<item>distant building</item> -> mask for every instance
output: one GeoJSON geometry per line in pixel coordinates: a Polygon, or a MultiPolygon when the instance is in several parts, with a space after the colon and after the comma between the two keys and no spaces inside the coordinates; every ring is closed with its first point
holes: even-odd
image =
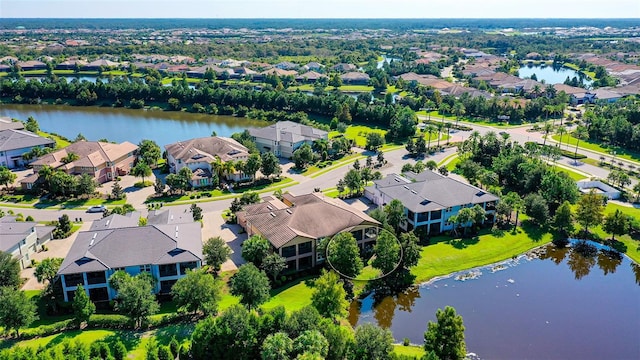
{"type": "Polygon", "coordinates": [[[39,247],[51,239],[52,232],[55,227],[51,226],[41,226],[34,222],[16,221],[16,216],[5,216],[0,219],[0,251],[6,252],[12,255],[19,260],[21,268],[24,269],[31,265],[31,256],[39,250],[39,247]]]}
{"type": "Polygon", "coordinates": [[[201,267],[203,259],[201,225],[196,222],[154,224],[145,226],[138,226],[137,216],[112,215],[99,221],[90,230],[79,233],[58,271],[61,280],[65,301],[72,301],[77,285],[82,284],[92,301],[107,301],[115,299],[117,293],[108,283],[109,277],[118,270],[123,270],[133,276],[143,272],[149,272],[157,281],[154,288],[154,293],[167,294],[178,279],[184,277],[187,270],[201,267]]]}
{"type": "Polygon", "coordinates": [[[341,232],[351,232],[360,247],[373,246],[377,238],[379,222],[341,200],[325,197],[321,192],[297,196],[285,194],[282,201],[272,197],[267,197],[265,202],[245,207],[244,211],[238,213],[238,221],[246,229],[248,236],[261,235],[269,241],[275,252],[287,259],[287,270],[292,271],[299,271],[313,267],[324,261],[325,254],[318,250],[318,243],[324,239],[329,238],[341,232]]]}
{"type": "Polygon", "coordinates": [[[26,189],[31,189],[38,179],[37,174],[39,170],[46,166],[63,171],[69,174],[79,175],[84,174],[88,174],[99,183],[104,183],[112,180],[119,176],[128,174],[134,163],[138,149],[137,146],[129,142],[125,142],[118,144],[90,141],[78,141],[66,147],[43,156],[39,158],[31,163],[34,173],[21,181],[22,187],[26,189]],[[71,153],[78,155],[79,159],[66,164],[63,159],[71,153]]]}
{"type": "MultiPolygon", "coordinates": [[[[246,161],[249,156],[249,152],[247,148],[233,139],[224,137],[212,136],[192,139],[171,144],[165,146],[169,168],[172,173],[178,173],[182,168],[187,167],[191,169],[194,176],[191,181],[192,187],[199,187],[212,185],[212,174],[214,170],[210,164],[218,159],[223,162],[236,161],[246,161]]],[[[240,181],[248,178],[247,175],[235,170],[233,173],[225,173],[224,176],[229,180],[240,181]]]]}
{"type": "Polygon", "coordinates": [[[34,148],[55,148],[55,141],[48,138],[42,137],[29,131],[23,130],[8,129],[6,130],[0,130],[0,165],[11,169],[24,167],[29,162],[22,157],[34,148]]]}
{"type": "Polygon", "coordinates": [[[453,229],[454,224],[449,221],[452,216],[457,214],[460,210],[466,207],[472,207],[478,204],[487,212],[485,221],[490,223],[494,222],[495,210],[499,198],[479,188],[450,178],[431,171],[427,170],[421,173],[406,172],[401,175],[391,174],[380,180],[373,181],[375,185],[365,188],[365,196],[378,206],[383,206],[396,199],[402,202],[407,220],[402,226],[406,230],[422,229],[425,234],[437,234],[453,229]]]}
{"type": "Polygon", "coordinates": [[[361,85],[368,85],[370,80],[370,78],[368,74],[359,72],[350,72],[340,75],[341,80],[344,84],[361,85]]]}
{"type": "Polygon", "coordinates": [[[310,144],[319,139],[328,139],[328,132],[305,125],[289,121],[280,121],[275,124],[261,128],[252,128],[248,129],[249,133],[253,138],[258,148],[262,152],[273,152],[277,157],[292,158],[293,152],[305,143],[310,144]]]}

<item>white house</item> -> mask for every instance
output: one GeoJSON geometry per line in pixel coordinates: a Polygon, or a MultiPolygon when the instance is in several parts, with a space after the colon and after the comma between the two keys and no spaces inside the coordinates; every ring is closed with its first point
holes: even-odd
{"type": "Polygon", "coordinates": [[[323,139],[328,140],[328,132],[305,125],[289,121],[280,121],[275,124],[261,128],[252,128],[248,129],[249,133],[253,138],[258,148],[262,152],[273,152],[277,157],[292,158],[293,152],[305,143],[312,144],[314,140],[323,139]]]}
{"type": "Polygon", "coordinates": [[[29,162],[21,157],[30,151],[34,148],[42,148],[46,147],[53,148],[55,147],[55,141],[38,135],[25,130],[9,129],[4,130],[0,130],[0,165],[10,169],[23,167],[29,162]]]}
{"type": "Polygon", "coordinates": [[[38,247],[50,240],[52,232],[55,227],[51,226],[39,226],[34,222],[16,221],[16,217],[12,216],[5,216],[0,219],[0,251],[6,252],[11,254],[19,260],[20,266],[24,269],[30,265],[31,255],[38,251],[38,247]]]}

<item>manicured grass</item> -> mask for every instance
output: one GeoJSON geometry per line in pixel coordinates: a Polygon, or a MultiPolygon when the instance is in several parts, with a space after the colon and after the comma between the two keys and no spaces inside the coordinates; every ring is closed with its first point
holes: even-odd
{"type": "Polygon", "coordinates": [[[416,276],[416,283],[424,282],[439,276],[444,276],[459,271],[489,264],[504,260],[523,253],[533,248],[546,244],[552,240],[552,234],[541,228],[525,222],[522,228],[518,227],[515,234],[509,230],[494,234],[485,232],[481,235],[470,239],[451,239],[447,237],[432,238],[432,242],[437,240],[437,243],[422,248],[421,258],[417,266],[410,271],[416,276]]]}
{"type": "Polygon", "coordinates": [[[445,165],[446,167],[449,172],[453,172],[455,169],[457,164],[461,161],[459,157],[455,157],[445,165]]]}
{"type": "MultiPolygon", "coordinates": [[[[612,155],[611,151],[616,151],[616,157],[631,161],[638,162],[640,163],[640,153],[634,152],[615,146],[605,147],[599,144],[594,142],[581,140],[578,147],[581,148],[601,153],[606,157],[608,157],[607,161],[611,160],[612,155]]],[[[569,134],[566,134],[562,136],[556,134],[551,138],[559,142],[561,141],[563,145],[566,144],[575,146],[578,140],[569,134]]]]}
{"type": "Polygon", "coordinates": [[[126,199],[122,199],[116,200],[112,199],[92,198],[90,199],[78,199],[63,201],[53,201],[49,200],[41,201],[34,205],[34,207],[39,208],[59,207],[68,209],[75,208],[79,208],[88,207],[96,205],[107,205],[118,206],[126,204],[126,199]]]}
{"type": "Polygon", "coordinates": [[[357,281],[366,281],[373,280],[381,276],[380,270],[374,268],[370,265],[369,265],[365,267],[364,267],[361,272],[356,278],[357,281]]]}
{"type": "Polygon", "coordinates": [[[53,139],[56,143],[56,148],[59,149],[66,147],[72,143],[67,140],[63,139],[59,136],[48,133],[42,131],[38,131],[37,134],[40,136],[49,138],[53,139]]]}
{"type": "Polygon", "coordinates": [[[421,359],[425,354],[424,350],[422,347],[418,346],[410,346],[398,345],[394,345],[394,352],[396,355],[400,355],[404,356],[409,357],[412,359],[421,359]]]}
{"type": "Polygon", "coordinates": [[[586,75],[590,78],[594,80],[597,79],[595,73],[595,72],[585,70],[581,70],[579,66],[576,64],[575,64],[567,62],[563,64],[563,66],[574,70],[580,72],[584,73],[586,75]]]}
{"type": "MultiPolygon", "coordinates": [[[[496,127],[508,129],[509,128],[515,128],[523,126],[522,124],[509,124],[508,122],[498,121],[493,121],[489,119],[482,119],[474,118],[466,116],[461,116],[459,119],[459,123],[465,123],[477,125],[496,127]]],[[[418,115],[428,118],[429,114],[432,121],[435,120],[435,121],[440,120],[443,118],[450,121],[456,121],[456,116],[451,114],[441,114],[437,111],[432,111],[428,113],[424,109],[415,113],[418,115]]]]}
{"type": "Polygon", "coordinates": [[[565,167],[556,166],[552,167],[557,171],[563,172],[567,174],[571,179],[578,181],[583,180],[588,178],[588,176],[582,174],[565,167]]]}
{"type": "Polygon", "coordinates": [[[359,154],[351,154],[337,160],[332,161],[331,165],[321,168],[315,165],[307,168],[302,174],[314,178],[337,168],[340,167],[351,164],[358,159],[364,159],[366,156],[359,154]]]}
{"type": "MultiPolygon", "coordinates": [[[[626,247],[626,255],[636,263],[640,263],[640,241],[636,240],[625,234],[625,235],[615,237],[616,240],[622,242],[626,247]]],[[[636,218],[640,218],[640,209],[632,207],[624,206],[609,202],[604,210],[605,216],[618,210],[629,216],[636,218]]],[[[602,239],[611,239],[611,234],[607,233],[603,230],[601,225],[589,229],[589,231],[598,235],[602,239]]],[[[580,230],[581,228],[577,224],[576,229],[580,230]]]]}
{"type": "Polygon", "coordinates": [[[311,300],[312,288],[307,285],[307,281],[311,278],[307,278],[298,280],[284,287],[272,290],[271,294],[272,296],[270,300],[261,306],[265,310],[269,310],[281,305],[285,307],[288,312],[295,311],[311,304],[311,300]]]}
{"type": "Polygon", "coordinates": [[[14,195],[4,195],[0,196],[0,202],[22,203],[23,204],[33,204],[39,200],[39,197],[31,194],[18,194],[14,195]]]}
{"type": "Polygon", "coordinates": [[[331,131],[329,134],[329,139],[334,138],[341,135],[348,139],[354,140],[356,145],[359,147],[364,148],[366,144],[366,137],[368,133],[373,132],[381,134],[384,138],[387,132],[387,130],[376,127],[372,127],[364,125],[350,125],[344,134],[342,134],[337,131],[331,131]]]}
{"type": "MultiPolygon", "coordinates": [[[[337,88],[341,92],[353,92],[351,93],[360,92],[372,92],[374,89],[374,87],[365,85],[344,85],[337,88]]],[[[293,91],[299,90],[302,91],[314,91],[314,84],[303,84],[305,85],[296,86],[288,88],[288,90],[293,91]]],[[[327,86],[325,89],[326,92],[332,91],[335,89],[331,86],[327,86]]]]}
{"type": "Polygon", "coordinates": [[[453,157],[454,158],[458,157],[458,152],[451,154],[446,157],[439,162],[438,165],[438,166],[442,166],[443,164],[447,164],[452,161],[454,161],[453,157]]]}

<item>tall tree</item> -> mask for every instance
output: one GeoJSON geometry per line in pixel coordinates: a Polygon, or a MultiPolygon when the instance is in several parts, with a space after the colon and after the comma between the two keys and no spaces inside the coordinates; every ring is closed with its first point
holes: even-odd
{"type": "Polygon", "coordinates": [[[38,282],[43,283],[52,284],[57,275],[59,268],[62,263],[63,259],[61,258],[46,258],[37,264],[34,274],[38,282]]]}
{"type": "Polygon", "coordinates": [[[583,229],[586,234],[591,226],[593,226],[602,223],[603,219],[603,212],[604,208],[602,195],[597,194],[593,190],[588,193],[583,195],[578,202],[576,210],[576,218],[579,224],[583,226],[583,229]]]}
{"type": "Polygon", "coordinates": [[[276,281],[279,274],[287,268],[287,263],[286,259],[275,252],[272,252],[264,257],[260,268],[268,275],[269,275],[274,282],[276,281]]]}
{"type": "Polygon", "coordinates": [[[154,279],[148,273],[141,273],[133,277],[125,273],[116,272],[110,278],[110,284],[115,288],[118,293],[115,307],[117,311],[130,318],[136,327],[140,326],[148,320],[148,317],[158,312],[159,306],[152,291],[154,279]],[[116,274],[120,274],[120,280],[117,284],[117,286],[113,286],[111,279],[116,274]]]}
{"type": "Polygon", "coordinates": [[[293,340],[289,338],[287,334],[283,332],[278,332],[274,334],[269,334],[264,341],[262,345],[261,358],[263,360],[287,360],[291,359],[290,353],[293,351],[293,340]]]}
{"type": "Polygon", "coordinates": [[[25,123],[25,128],[26,130],[31,132],[36,133],[40,130],[38,122],[31,116],[30,115],[25,123]]]}
{"type": "Polygon", "coordinates": [[[533,221],[539,225],[545,225],[549,217],[549,209],[548,205],[546,201],[541,195],[536,193],[532,193],[527,196],[524,200],[524,204],[525,214],[529,216],[533,221]]]}
{"type": "Polygon", "coordinates": [[[9,287],[2,287],[0,290],[0,323],[7,329],[16,331],[16,337],[20,337],[19,329],[27,326],[37,319],[36,309],[37,309],[36,305],[32,300],[27,298],[25,292],[9,287]]]}
{"type": "Polygon", "coordinates": [[[335,273],[330,271],[328,272],[323,270],[322,276],[315,280],[311,298],[312,305],[313,305],[323,317],[334,319],[346,316],[349,303],[346,299],[346,293],[343,286],[340,281],[339,276],[335,273]]]}
{"type": "Polygon", "coordinates": [[[466,347],[464,339],[464,333],[465,329],[462,317],[457,315],[454,307],[446,306],[444,310],[438,309],[436,313],[437,322],[429,322],[424,337],[424,350],[428,353],[433,351],[439,359],[456,360],[461,360],[465,358],[466,354],[466,347]]]}
{"type": "Polygon", "coordinates": [[[252,180],[253,181],[255,181],[256,172],[259,170],[262,164],[261,162],[261,158],[259,154],[250,154],[250,155],[246,162],[245,163],[244,168],[244,172],[250,174],[251,174],[252,180]]]}
{"type": "Polygon", "coordinates": [[[321,359],[325,359],[328,352],[329,345],[326,339],[319,330],[306,330],[296,338],[293,345],[294,353],[298,354],[298,359],[305,358],[305,355],[316,355],[312,359],[318,358],[321,359]]]}
{"type": "Polygon", "coordinates": [[[341,275],[353,278],[358,276],[363,267],[363,263],[360,257],[359,249],[356,240],[350,232],[341,232],[343,233],[336,234],[329,243],[327,251],[327,259],[331,266],[338,271],[341,275]]]}
{"type": "Polygon", "coordinates": [[[618,209],[613,213],[608,214],[605,218],[603,226],[603,230],[613,235],[611,239],[615,241],[615,235],[622,235],[628,233],[631,223],[630,217],[618,209]]]}
{"type": "Polygon", "coordinates": [[[404,206],[400,200],[394,199],[388,204],[384,207],[384,210],[387,215],[387,220],[390,225],[397,231],[399,231],[401,225],[405,219],[404,206]]]}
{"type": "Polygon", "coordinates": [[[220,270],[223,263],[227,261],[231,253],[231,249],[221,237],[217,236],[218,237],[212,237],[205,241],[203,245],[203,253],[206,264],[210,266],[216,277],[220,270]]]}
{"type": "Polygon", "coordinates": [[[365,360],[387,360],[392,358],[391,355],[393,351],[393,344],[394,340],[389,330],[383,329],[373,324],[365,324],[357,327],[355,333],[354,359],[365,360]]]}
{"type": "Polygon", "coordinates": [[[574,160],[577,164],[577,151],[581,140],[585,140],[589,138],[589,134],[586,127],[580,126],[579,125],[575,131],[574,130],[573,136],[576,140],[576,142],[574,154],[574,160]]]}
{"type": "Polygon", "coordinates": [[[201,270],[188,271],[186,275],[178,280],[171,289],[171,293],[179,311],[194,314],[201,312],[207,315],[215,315],[217,312],[218,304],[222,295],[222,282],[201,270]]]}
{"type": "Polygon", "coordinates": [[[258,267],[260,267],[264,258],[266,257],[271,250],[271,246],[268,240],[259,235],[253,235],[248,239],[243,242],[242,247],[242,257],[249,262],[253,263],[258,267]]]}
{"type": "Polygon", "coordinates": [[[274,154],[270,152],[266,152],[261,155],[261,170],[262,174],[268,178],[272,175],[279,176],[282,171],[278,158],[274,154]]]}
{"type": "Polygon", "coordinates": [[[74,315],[74,320],[79,328],[83,323],[87,322],[94,313],[96,308],[94,303],[91,301],[84,288],[81,284],[78,284],[74,296],[72,306],[73,311],[74,315]]]}
{"type": "Polygon", "coordinates": [[[0,166],[0,185],[5,185],[6,189],[7,188],[16,180],[17,176],[17,175],[7,168],[2,166],[0,166]]]}
{"type": "Polygon", "coordinates": [[[17,288],[21,284],[20,271],[20,265],[18,259],[8,252],[0,251],[0,287],[4,287],[17,288]]]}
{"type": "Polygon", "coordinates": [[[573,214],[572,210],[571,205],[568,201],[565,201],[556,211],[554,219],[554,224],[559,231],[563,233],[571,233],[573,230],[573,214]]]}
{"type": "Polygon", "coordinates": [[[389,274],[398,266],[401,259],[401,250],[400,245],[394,235],[384,229],[378,236],[374,249],[375,256],[371,264],[376,269],[380,270],[381,274],[385,275],[389,274]]]}
{"type": "Polygon", "coordinates": [[[230,281],[230,288],[233,295],[240,297],[240,303],[251,309],[256,307],[267,301],[269,298],[269,293],[270,289],[269,280],[266,274],[251,263],[248,263],[241,266],[236,274],[234,274],[230,281]]]}
{"type": "Polygon", "coordinates": [[[142,183],[144,186],[144,178],[147,177],[151,176],[152,172],[151,168],[149,166],[146,162],[140,161],[131,169],[131,174],[134,176],[143,178],[142,179],[142,183]]]}
{"type": "Polygon", "coordinates": [[[146,139],[141,141],[138,145],[139,148],[138,153],[139,158],[151,168],[155,168],[159,159],[161,158],[161,150],[155,141],[146,139]]]}

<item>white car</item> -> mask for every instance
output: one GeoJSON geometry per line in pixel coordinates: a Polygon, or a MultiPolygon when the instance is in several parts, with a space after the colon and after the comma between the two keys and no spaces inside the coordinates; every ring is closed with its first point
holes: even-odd
{"type": "Polygon", "coordinates": [[[107,211],[106,207],[103,205],[99,205],[97,206],[92,206],[86,211],[89,213],[96,213],[103,212],[107,211]]]}

